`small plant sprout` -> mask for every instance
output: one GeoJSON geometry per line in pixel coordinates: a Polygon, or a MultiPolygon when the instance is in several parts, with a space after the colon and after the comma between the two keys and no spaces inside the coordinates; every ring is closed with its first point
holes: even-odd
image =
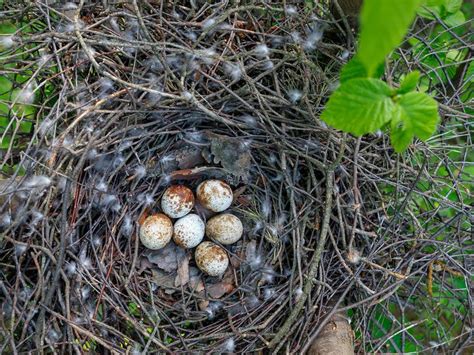
{"type": "Polygon", "coordinates": [[[0,49],[8,49],[12,47],[15,43],[14,37],[10,35],[6,36],[2,35],[1,37],[0,35],[0,49]]]}

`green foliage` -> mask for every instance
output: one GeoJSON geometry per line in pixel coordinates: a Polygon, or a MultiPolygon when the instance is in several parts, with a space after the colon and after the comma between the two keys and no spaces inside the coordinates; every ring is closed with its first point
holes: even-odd
{"type": "Polygon", "coordinates": [[[403,152],[415,136],[425,142],[435,131],[439,120],[436,101],[426,94],[418,92],[410,92],[405,94],[401,95],[395,107],[391,122],[391,142],[396,152],[403,152]]]}
{"type": "Polygon", "coordinates": [[[394,48],[400,44],[409,26],[413,20],[421,0],[365,0],[363,4],[361,15],[361,30],[359,42],[358,56],[366,68],[369,76],[373,76],[378,66],[383,63],[385,58],[394,48]]]}
{"type": "Polygon", "coordinates": [[[400,87],[397,91],[397,93],[402,94],[408,93],[409,92],[415,90],[417,85],[419,81],[420,75],[419,71],[413,71],[408,74],[403,80],[400,85],[400,87]]]}
{"type": "Polygon", "coordinates": [[[371,0],[365,0],[361,16],[361,31],[357,55],[341,69],[340,86],[331,96],[321,117],[327,123],[333,127],[358,136],[368,133],[372,133],[389,125],[391,129],[391,141],[396,152],[403,152],[415,136],[425,142],[434,132],[439,119],[436,101],[424,93],[415,92],[420,76],[419,72],[413,72],[407,75],[401,84],[399,89],[392,88],[382,80],[373,77],[381,77],[385,58],[402,40],[408,28],[414,17],[421,0],[386,0],[382,2],[371,0]]]}
{"type": "Polygon", "coordinates": [[[387,123],[390,119],[394,110],[394,104],[391,98],[392,91],[386,83],[378,79],[366,78],[356,78],[343,83],[331,96],[322,115],[322,119],[329,124],[338,129],[357,135],[374,132],[387,123]]]}
{"type": "Polygon", "coordinates": [[[462,0],[440,0],[442,1],[428,2],[427,1],[426,5],[418,9],[418,14],[423,17],[430,19],[441,18],[449,27],[456,27],[464,24],[466,20],[464,14],[461,9],[463,2],[462,0]]]}

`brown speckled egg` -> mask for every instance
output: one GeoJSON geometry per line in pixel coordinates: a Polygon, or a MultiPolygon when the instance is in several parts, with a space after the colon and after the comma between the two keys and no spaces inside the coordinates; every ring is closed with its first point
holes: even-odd
{"type": "Polygon", "coordinates": [[[193,248],[199,244],[202,240],[204,236],[205,230],[205,224],[199,216],[195,214],[189,214],[181,218],[176,221],[174,226],[173,239],[176,244],[184,248],[193,248]]]}
{"type": "Polygon", "coordinates": [[[229,208],[232,203],[233,199],[233,194],[232,190],[230,186],[224,182],[219,180],[206,180],[199,185],[196,192],[197,198],[202,205],[206,208],[214,212],[221,212],[229,208]]]}
{"type": "Polygon", "coordinates": [[[149,216],[144,220],[142,225],[140,226],[140,230],[139,234],[141,243],[147,248],[155,250],[160,249],[166,246],[171,239],[173,232],[173,226],[171,220],[165,215],[161,213],[157,213],[149,216]]]}
{"type": "Polygon", "coordinates": [[[242,223],[239,218],[231,214],[225,213],[213,217],[207,222],[206,227],[206,234],[209,238],[219,242],[226,245],[232,244],[236,242],[241,238],[243,231],[243,227],[242,223]]]}
{"type": "Polygon", "coordinates": [[[163,212],[167,215],[172,218],[178,218],[182,217],[186,215],[190,212],[194,205],[194,196],[192,191],[188,187],[181,185],[173,185],[166,189],[162,197],[161,201],[161,205],[163,212]]]}
{"type": "Polygon", "coordinates": [[[227,268],[229,263],[229,260],[226,251],[221,247],[214,243],[206,241],[200,244],[196,249],[195,254],[195,258],[197,265],[201,271],[211,276],[219,276],[223,275],[227,268]]]}

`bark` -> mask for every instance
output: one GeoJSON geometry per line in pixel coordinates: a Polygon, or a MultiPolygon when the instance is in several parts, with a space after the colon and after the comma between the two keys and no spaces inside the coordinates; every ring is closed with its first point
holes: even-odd
{"type": "Polygon", "coordinates": [[[341,313],[335,313],[324,327],[309,349],[306,355],[354,355],[354,337],[352,329],[345,315],[341,313]]]}

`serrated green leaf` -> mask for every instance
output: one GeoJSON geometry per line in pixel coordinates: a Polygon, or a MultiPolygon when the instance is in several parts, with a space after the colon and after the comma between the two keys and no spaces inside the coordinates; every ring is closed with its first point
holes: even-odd
{"type": "Polygon", "coordinates": [[[441,6],[424,6],[420,7],[417,11],[417,14],[422,17],[432,20],[433,20],[437,17],[442,17],[443,9],[444,8],[440,5],[441,6]]]}
{"type": "Polygon", "coordinates": [[[447,1],[445,0],[424,0],[422,3],[423,5],[428,6],[435,6],[442,5],[447,1]]]}
{"type": "Polygon", "coordinates": [[[348,62],[347,62],[341,70],[340,75],[340,82],[343,83],[352,79],[361,78],[366,78],[368,75],[367,71],[365,67],[361,61],[356,57],[354,57],[348,62]]]}
{"type": "Polygon", "coordinates": [[[364,0],[361,15],[361,30],[358,55],[361,60],[367,69],[369,76],[373,75],[378,65],[383,62],[385,58],[402,40],[415,16],[416,12],[422,0],[364,0]]]}
{"type": "Polygon", "coordinates": [[[370,78],[356,78],[348,81],[342,84],[331,96],[321,117],[327,123],[333,127],[359,136],[368,133],[375,132],[391,120],[394,108],[394,104],[391,98],[392,90],[386,83],[381,80],[370,78]]]}
{"type": "MultiPolygon", "coordinates": [[[[367,70],[364,65],[358,57],[354,57],[348,62],[346,64],[341,70],[340,75],[340,82],[343,83],[349,80],[357,78],[367,78],[368,74],[367,70]]],[[[384,72],[384,63],[378,66],[373,76],[373,77],[378,78],[382,76],[384,72]]]]}
{"type": "Polygon", "coordinates": [[[463,3],[463,0],[445,0],[444,6],[447,12],[450,13],[455,13],[459,11],[460,10],[463,3]]]}
{"type": "Polygon", "coordinates": [[[437,102],[425,93],[414,92],[410,92],[401,96],[397,103],[391,123],[391,139],[392,145],[397,152],[401,152],[405,150],[415,136],[424,142],[435,132],[439,119],[437,102]]]}
{"type": "Polygon", "coordinates": [[[410,73],[406,75],[406,76],[400,85],[400,88],[396,91],[400,94],[404,94],[411,91],[415,90],[419,80],[420,76],[420,75],[419,71],[414,71],[410,73]]]}
{"type": "Polygon", "coordinates": [[[463,25],[466,21],[466,19],[462,11],[457,11],[457,12],[450,14],[444,18],[444,23],[450,27],[457,27],[463,25]]]}

